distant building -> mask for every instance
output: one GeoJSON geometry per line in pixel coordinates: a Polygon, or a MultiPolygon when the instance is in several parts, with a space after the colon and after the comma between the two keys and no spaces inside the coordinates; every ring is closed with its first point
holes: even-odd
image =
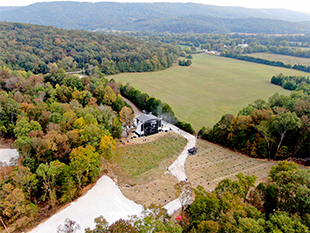
{"type": "Polygon", "coordinates": [[[145,114],[140,116],[136,118],[136,127],[137,125],[135,132],[139,137],[144,136],[146,136],[157,133],[161,131],[162,131],[162,118],[157,117],[155,116],[151,113],[147,114],[145,114]]]}
{"type": "Polygon", "coordinates": [[[240,48],[245,48],[249,46],[249,45],[245,43],[246,44],[239,44],[236,46],[242,47],[240,48]]]}
{"type": "Polygon", "coordinates": [[[216,55],[220,55],[220,52],[216,51],[208,51],[207,49],[203,49],[204,52],[208,54],[216,55]]]}

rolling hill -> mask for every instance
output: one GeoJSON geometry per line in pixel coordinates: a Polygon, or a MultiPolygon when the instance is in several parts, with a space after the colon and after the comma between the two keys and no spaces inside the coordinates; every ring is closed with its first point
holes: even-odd
{"type": "Polygon", "coordinates": [[[92,3],[82,2],[41,2],[22,7],[0,7],[0,21],[30,23],[44,25],[50,25],[67,29],[106,30],[125,30],[156,31],[163,26],[166,31],[180,32],[185,31],[196,31],[196,28],[200,28],[205,32],[248,32],[252,28],[252,24],[247,22],[259,22],[257,33],[310,33],[310,25],[306,23],[302,23],[310,20],[310,14],[280,9],[254,9],[238,7],[228,7],[190,3],[127,3],[105,2],[92,3]],[[275,23],[277,27],[272,27],[275,23]]]}

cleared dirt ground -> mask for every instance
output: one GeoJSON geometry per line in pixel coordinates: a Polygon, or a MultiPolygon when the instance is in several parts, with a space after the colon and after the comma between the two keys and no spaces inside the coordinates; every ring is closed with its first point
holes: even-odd
{"type": "Polygon", "coordinates": [[[196,155],[192,155],[187,158],[185,166],[186,173],[190,182],[192,183],[193,189],[200,185],[209,191],[213,190],[221,180],[228,178],[233,180],[237,178],[234,176],[241,172],[245,175],[254,175],[257,177],[256,184],[266,180],[271,167],[275,165],[276,162],[248,157],[239,153],[234,152],[209,142],[202,140],[197,140],[198,153],[196,155]]]}

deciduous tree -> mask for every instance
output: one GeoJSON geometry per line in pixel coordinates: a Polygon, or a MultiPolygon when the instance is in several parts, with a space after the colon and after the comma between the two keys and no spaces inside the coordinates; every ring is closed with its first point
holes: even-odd
{"type": "Polygon", "coordinates": [[[43,182],[43,187],[42,187],[44,191],[43,200],[45,200],[47,195],[49,195],[49,201],[51,206],[53,207],[56,205],[57,199],[55,187],[58,175],[62,172],[62,168],[66,165],[62,163],[61,164],[58,160],[47,163],[41,163],[37,169],[36,172],[38,176],[42,178],[43,182]]]}
{"type": "Polygon", "coordinates": [[[78,185],[79,190],[83,189],[82,188],[82,185],[94,179],[94,177],[98,175],[100,171],[100,164],[99,155],[96,151],[95,148],[90,145],[88,145],[84,148],[82,147],[74,148],[70,154],[70,164],[69,164],[72,175],[76,178],[78,185]]]}
{"type": "Polygon", "coordinates": [[[125,106],[125,107],[122,108],[119,114],[120,116],[120,121],[127,126],[130,126],[131,125],[134,118],[135,117],[133,112],[130,108],[125,106]]]}
{"type": "Polygon", "coordinates": [[[276,155],[281,147],[281,146],[286,133],[288,130],[297,129],[301,127],[301,122],[300,120],[295,113],[288,112],[282,113],[277,114],[273,122],[273,126],[275,129],[280,135],[280,140],[278,144],[276,153],[276,155]]]}

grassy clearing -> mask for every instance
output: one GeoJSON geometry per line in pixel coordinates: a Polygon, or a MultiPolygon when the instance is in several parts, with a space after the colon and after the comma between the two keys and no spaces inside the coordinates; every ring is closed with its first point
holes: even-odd
{"type": "Polygon", "coordinates": [[[199,149],[199,153],[195,155],[188,157],[186,161],[186,173],[193,187],[195,188],[199,185],[203,186],[207,190],[213,190],[221,180],[228,178],[233,180],[237,178],[234,176],[241,172],[245,175],[254,175],[257,177],[256,186],[258,183],[266,180],[270,170],[272,166],[276,165],[276,162],[258,159],[251,158],[231,151],[203,140],[197,140],[197,146],[199,149]]]}
{"type": "MultiPolygon", "coordinates": [[[[310,65],[310,60],[309,58],[305,58],[290,56],[277,54],[267,53],[253,53],[251,54],[247,54],[247,56],[252,56],[252,57],[265,59],[273,61],[280,61],[284,63],[285,64],[289,64],[293,65],[296,64],[308,66],[310,65]]],[[[309,72],[308,75],[309,77],[309,72]]]]}
{"type": "Polygon", "coordinates": [[[242,61],[228,58],[203,54],[194,54],[193,64],[189,67],[182,67],[175,64],[173,67],[163,71],[144,73],[125,73],[112,76],[118,82],[129,83],[136,88],[169,104],[172,108],[177,116],[180,120],[190,122],[197,131],[203,126],[213,126],[224,114],[229,113],[236,115],[238,111],[245,107],[250,103],[257,99],[267,99],[276,92],[283,94],[289,94],[290,92],[278,86],[270,84],[270,80],[272,76],[280,73],[287,75],[307,75],[309,74],[295,70],[270,66],[242,61]]]}
{"type": "MultiPolygon", "coordinates": [[[[185,172],[194,189],[199,185],[200,185],[209,191],[213,190],[221,180],[228,178],[233,180],[236,179],[235,175],[241,172],[245,175],[255,175],[257,178],[256,185],[262,181],[266,181],[267,177],[272,166],[276,165],[276,162],[251,158],[231,151],[203,140],[197,140],[198,154],[188,156],[185,165],[185,172]]],[[[156,170],[157,175],[152,177],[152,179],[146,179],[142,182],[136,183],[136,179],[131,187],[122,187],[122,193],[128,198],[140,204],[148,206],[152,203],[163,206],[176,198],[174,186],[178,181],[170,172],[165,169],[160,169],[160,166],[152,170],[156,170]]],[[[170,166],[170,158],[160,164],[166,166],[170,166]]],[[[131,150],[133,149],[127,146],[123,148],[131,150]]],[[[149,176],[148,171],[143,175],[149,176]]],[[[130,183],[128,180],[126,184],[130,183]]]]}
{"type": "Polygon", "coordinates": [[[161,165],[167,166],[169,160],[173,160],[180,154],[187,142],[186,139],[174,133],[170,132],[168,133],[161,133],[163,136],[158,139],[154,141],[148,142],[141,144],[129,145],[124,147],[120,147],[116,148],[112,160],[118,164],[121,168],[121,170],[128,174],[131,178],[136,179],[141,178],[145,176],[148,178],[150,175],[150,170],[154,169],[164,172],[164,169],[156,169],[161,165]]]}
{"type": "Polygon", "coordinates": [[[130,144],[116,149],[114,157],[112,159],[114,162],[114,174],[117,174],[117,178],[123,194],[128,198],[136,202],[136,203],[148,206],[152,203],[163,206],[176,198],[174,186],[178,181],[167,169],[176,159],[180,154],[187,142],[186,139],[172,132],[167,133],[162,133],[152,135],[145,138],[141,138],[131,140],[130,144]]]}

